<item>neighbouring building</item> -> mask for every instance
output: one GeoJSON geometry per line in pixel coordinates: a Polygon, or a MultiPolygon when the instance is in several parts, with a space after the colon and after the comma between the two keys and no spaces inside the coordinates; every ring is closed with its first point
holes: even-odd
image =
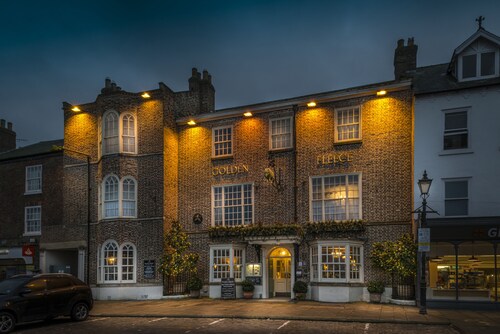
{"type": "MultiPolygon", "coordinates": [[[[477,305],[498,305],[500,290],[498,248],[500,240],[500,195],[497,190],[500,186],[500,38],[480,26],[479,29],[455,49],[449,63],[418,68],[414,77],[415,95],[415,128],[414,179],[419,180],[426,169],[429,177],[433,179],[428,200],[429,206],[440,214],[428,214],[427,224],[430,228],[431,244],[428,266],[427,296],[430,306],[473,303],[477,305]]],[[[415,206],[419,206],[421,201],[417,190],[414,195],[415,206]]]]}
{"type": "MultiPolygon", "coordinates": [[[[62,153],[52,150],[53,145],[61,145],[63,140],[42,142],[14,150],[16,141],[12,142],[11,150],[0,154],[0,276],[0,280],[19,273],[30,272],[37,272],[40,268],[40,261],[44,261],[41,248],[42,238],[48,236],[61,229],[62,223],[62,178],[63,174],[62,165],[62,153]]],[[[65,265],[64,270],[78,276],[77,262],[64,261],[65,265]]],[[[9,137],[14,139],[11,122],[9,124],[9,137]]],[[[63,268],[49,267],[47,271],[59,271],[63,268]]],[[[58,254],[54,254],[54,258],[48,261],[52,263],[58,254]]]]}

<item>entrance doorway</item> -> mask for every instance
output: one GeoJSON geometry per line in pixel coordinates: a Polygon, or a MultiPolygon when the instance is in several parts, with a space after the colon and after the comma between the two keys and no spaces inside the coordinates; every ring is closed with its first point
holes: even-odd
{"type": "Polygon", "coordinates": [[[269,256],[269,288],[269,297],[291,297],[291,255],[287,248],[279,247],[272,250],[269,256]]]}

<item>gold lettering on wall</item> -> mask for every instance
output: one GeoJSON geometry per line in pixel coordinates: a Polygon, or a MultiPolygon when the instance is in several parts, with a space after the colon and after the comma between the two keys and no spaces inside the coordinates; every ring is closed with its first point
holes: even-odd
{"type": "Polygon", "coordinates": [[[331,165],[341,164],[345,163],[353,161],[352,160],[352,154],[350,153],[337,153],[339,154],[331,153],[321,155],[317,156],[317,164],[322,166],[331,165]]]}
{"type": "Polygon", "coordinates": [[[230,165],[217,167],[213,167],[212,170],[212,176],[227,175],[239,174],[244,173],[248,173],[249,169],[247,165],[243,164],[239,165],[230,165]]]}

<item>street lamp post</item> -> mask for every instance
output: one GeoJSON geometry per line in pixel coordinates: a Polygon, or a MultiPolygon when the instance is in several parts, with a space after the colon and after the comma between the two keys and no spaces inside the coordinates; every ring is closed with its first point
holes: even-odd
{"type": "MultiPolygon", "coordinates": [[[[420,229],[426,228],[427,201],[426,200],[429,195],[429,190],[433,180],[428,178],[425,170],[422,179],[418,179],[418,184],[422,200],[422,207],[420,213],[420,229]]],[[[418,267],[420,268],[420,305],[419,314],[427,314],[426,303],[426,252],[422,250],[420,252],[418,267]]]]}

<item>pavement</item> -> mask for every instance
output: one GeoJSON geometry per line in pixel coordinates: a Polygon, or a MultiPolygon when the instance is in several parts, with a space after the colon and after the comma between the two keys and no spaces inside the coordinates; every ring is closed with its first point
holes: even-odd
{"type": "Polygon", "coordinates": [[[496,334],[500,333],[500,311],[437,309],[428,309],[425,315],[419,314],[419,309],[414,306],[403,306],[391,304],[377,304],[361,302],[349,303],[327,303],[311,301],[302,301],[296,302],[285,299],[222,300],[205,298],[195,299],[186,298],[180,299],[145,300],[141,301],[96,301],[90,315],[96,317],[161,317],[184,318],[222,318],[261,319],[350,322],[377,323],[412,324],[451,326],[461,334],[496,334]]]}

